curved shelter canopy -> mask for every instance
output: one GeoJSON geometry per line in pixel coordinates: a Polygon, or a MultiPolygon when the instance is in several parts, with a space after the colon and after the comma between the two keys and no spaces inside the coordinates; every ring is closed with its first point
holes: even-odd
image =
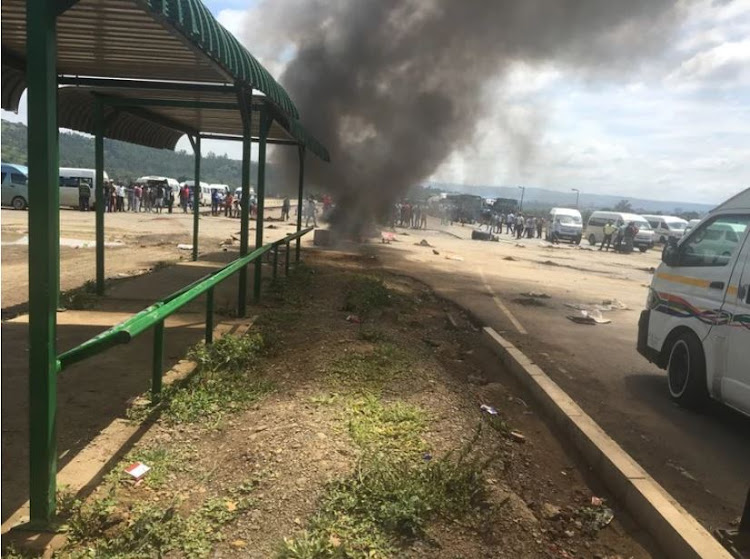
{"type": "MultiPolygon", "coordinates": [[[[94,100],[97,96],[103,101],[105,121],[104,136],[156,148],[174,149],[182,134],[231,136],[241,140],[244,128],[236,91],[233,86],[202,86],[198,84],[171,84],[181,89],[161,89],[157,83],[130,82],[130,87],[118,87],[118,81],[110,81],[109,86],[61,87],[58,93],[58,126],[95,134],[94,100]]],[[[251,135],[255,138],[260,137],[260,111],[268,111],[273,120],[267,137],[270,143],[288,143],[302,145],[326,162],[330,159],[327,150],[294,119],[288,117],[276,109],[267,96],[253,95],[250,104],[252,110],[251,135]]]]}
{"type": "MultiPolygon", "coordinates": [[[[57,17],[58,73],[104,77],[193,81],[240,84],[260,91],[283,112],[293,118],[300,118],[297,110],[287,93],[234,36],[217,22],[207,8],[198,0],[59,0],[61,14],[57,17]]],[[[26,83],[23,73],[6,72],[6,67],[25,71],[26,49],[26,0],[2,0],[2,57],[3,83],[2,108],[15,111],[26,83]]]]}

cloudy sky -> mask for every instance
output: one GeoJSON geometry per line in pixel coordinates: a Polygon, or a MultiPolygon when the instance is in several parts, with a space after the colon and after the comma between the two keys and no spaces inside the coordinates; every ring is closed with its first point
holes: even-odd
{"type": "MultiPolygon", "coordinates": [[[[486,114],[473,145],[461,146],[428,180],[467,184],[528,185],[569,192],[571,188],[640,198],[716,203],[750,185],[750,0],[717,1],[699,0],[691,6],[676,38],[663,53],[646,60],[628,75],[596,79],[577,77],[557,67],[518,65],[506,78],[491,84],[491,92],[506,109],[500,123],[498,115],[486,114]],[[535,139],[522,153],[509,144],[507,126],[535,139]],[[511,107],[509,124],[507,107],[511,107]]],[[[257,0],[203,0],[221,22],[242,41],[248,28],[254,28],[259,17],[257,0]]],[[[262,40],[246,47],[277,77],[293,53],[274,41],[263,47],[262,40]]],[[[239,145],[216,141],[203,148],[239,159],[239,145]]],[[[191,151],[186,138],[177,147],[191,151]]]]}

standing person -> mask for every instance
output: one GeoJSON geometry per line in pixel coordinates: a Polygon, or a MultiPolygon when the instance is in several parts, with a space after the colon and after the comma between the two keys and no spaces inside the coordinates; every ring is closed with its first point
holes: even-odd
{"type": "Polygon", "coordinates": [[[531,218],[531,217],[526,219],[526,238],[530,239],[533,238],[534,234],[536,218],[535,217],[531,218]]]}
{"type": "Polygon", "coordinates": [[[420,216],[420,229],[427,229],[427,214],[426,209],[424,206],[421,210],[420,216]]]}
{"type": "Polygon", "coordinates": [[[142,189],[140,185],[136,183],[133,188],[133,200],[134,202],[133,211],[137,213],[141,212],[141,207],[142,189]]]}
{"type": "Polygon", "coordinates": [[[117,212],[117,193],[116,188],[113,181],[110,181],[109,187],[110,203],[110,212],[117,212]]]}
{"type": "Polygon", "coordinates": [[[174,195],[174,191],[171,185],[167,183],[165,186],[165,203],[168,208],[168,213],[172,214],[175,199],[174,195]]]}
{"type": "Polygon", "coordinates": [[[127,204],[126,211],[130,213],[133,209],[134,203],[134,198],[133,187],[131,183],[126,189],[126,198],[127,204]]]}
{"type": "Polygon", "coordinates": [[[511,212],[507,214],[506,221],[506,234],[512,234],[514,226],[515,226],[515,218],[514,214],[511,212]]]}
{"type": "Polygon", "coordinates": [[[516,234],[516,238],[518,239],[522,238],[524,230],[524,225],[525,221],[523,215],[519,213],[516,219],[515,230],[516,234]]]}
{"type": "Polygon", "coordinates": [[[316,216],[316,205],[314,197],[310,195],[307,202],[306,228],[308,226],[311,218],[313,222],[313,227],[317,227],[316,216]]]}
{"type": "Polygon", "coordinates": [[[120,184],[121,185],[116,185],[116,211],[120,212],[124,212],[125,186],[120,184]]]}
{"type": "Polygon", "coordinates": [[[538,239],[542,239],[542,235],[543,227],[545,222],[544,218],[541,217],[537,219],[536,226],[536,235],[538,239]]]}
{"type": "Polygon", "coordinates": [[[412,222],[411,224],[412,228],[418,228],[418,224],[421,218],[421,208],[419,205],[415,205],[412,217],[412,222]]]}
{"type": "Polygon", "coordinates": [[[604,236],[599,250],[600,251],[604,248],[606,242],[606,251],[608,252],[610,248],[612,241],[613,234],[615,233],[616,229],[611,220],[603,227],[603,232],[604,236]]]}
{"type": "Polygon", "coordinates": [[[231,191],[227,193],[227,194],[224,200],[224,217],[232,217],[233,211],[233,204],[234,200],[231,191]]]}
{"type": "Polygon", "coordinates": [[[78,193],[79,195],[79,211],[89,211],[89,205],[91,193],[91,189],[87,181],[83,179],[79,179],[78,193]]]}
{"type": "Polygon", "coordinates": [[[161,215],[164,204],[164,186],[160,183],[155,186],[155,189],[152,185],[152,193],[153,191],[155,196],[154,205],[157,213],[161,215]]]}
{"type": "Polygon", "coordinates": [[[187,184],[183,184],[179,191],[179,203],[183,210],[183,213],[187,213],[188,209],[189,195],[189,189],[187,184]]]}
{"type": "Polygon", "coordinates": [[[218,215],[219,211],[219,194],[218,189],[211,189],[211,215],[214,216],[218,215]]]}
{"type": "Polygon", "coordinates": [[[289,220],[290,204],[290,200],[288,196],[285,196],[282,203],[281,215],[281,219],[282,221],[289,220]]]}

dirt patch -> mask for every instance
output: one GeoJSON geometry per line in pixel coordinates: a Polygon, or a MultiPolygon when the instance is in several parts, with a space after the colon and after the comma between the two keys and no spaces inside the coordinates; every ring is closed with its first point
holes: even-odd
{"type": "MultiPolygon", "coordinates": [[[[192,357],[201,364],[193,381],[165,397],[164,412],[142,441],[84,505],[70,503],[71,542],[60,557],[76,557],[87,549],[102,555],[192,557],[215,556],[280,557],[494,557],[651,556],[645,548],[626,534],[633,526],[619,522],[624,513],[614,508],[615,519],[603,527],[584,522],[597,494],[524,398],[500,380],[497,364],[463,314],[416,281],[382,272],[369,257],[313,252],[291,280],[274,284],[252,331],[252,340],[230,341],[213,353],[198,347],[192,357]],[[122,472],[124,465],[140,460],[153,469],[136,484],[122,472]],[[359,324],[346,321],[353,311],[362,316],[359,324]]],[[[613,506],[603,501],[591,515],[613,506]]]]}
{"type": "Polygon", "coordinates": [[[544,301],[538,298],[530,297],[520,297],[513,299],[513,303],[514,302],[521,305],[528,306],[545,307],[548,305],[544,301]]]}

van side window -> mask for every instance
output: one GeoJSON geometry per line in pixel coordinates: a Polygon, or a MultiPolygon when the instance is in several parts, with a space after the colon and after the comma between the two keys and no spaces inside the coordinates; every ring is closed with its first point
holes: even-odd
{"type": "Polygon", "coordinates": [[[599,217],[591,217],[589,220],[588,225],[593,227],[597,227],[604,226],[607,222],[608,221],[603,218],[599,217]]]}
{"type": "Polygon", "coordinates": [[[724,266],[730,263],[741,242],[750,223],[750,215],[729,215],[719,217],[704,223],[692,233],[680,247],[679,265],[703,267],[710,266],[724,266]]]}
{"type": "Polygon", "coordinates": [[[10,173],[11,183],[14,185],[26,185],[27,183],[27,178],[25,175],[18,173],[10,173]]]}

